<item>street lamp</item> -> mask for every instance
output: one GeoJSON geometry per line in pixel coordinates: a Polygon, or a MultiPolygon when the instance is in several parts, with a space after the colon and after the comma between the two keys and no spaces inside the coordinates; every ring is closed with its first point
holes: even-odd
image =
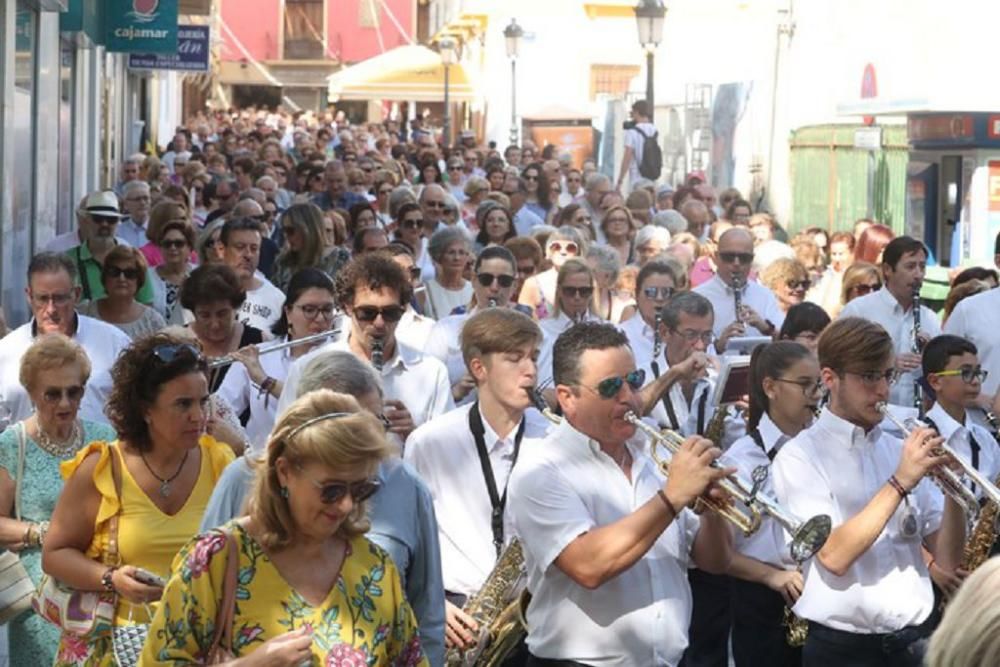
{"type": "Polygon", "coordinates": [[[510,145],[517,145],[519,134],[517,123],[516,100],[516,63],[519,53],[520,41],[524,33],[523,28],[517,24],[516,19],[512,18],[510,23],[504,30],[504,34],[507,54],[511,61],[511,117],[510,140],[510,145]]]}
{"type": "Polygon", "coordinates": [[[450,113],[449,90],[449,70],[451,65],[455,64],[457,57],[457,46],[454,40],[449,37],[444,37],[438,41],[438,48],[444,68],[444,102],[443,145],[446,149],[450,141],[450,113]]]}
{"type": "Polygon", "coordinates": [[[647,70],[646,98],[650,109],[650,113],[654,113],[654,53],[662,39],[664,18],[667,10],[661,0],[640,0],[635,10],[639,40],[640,44],[646,52],[647,70]]]}

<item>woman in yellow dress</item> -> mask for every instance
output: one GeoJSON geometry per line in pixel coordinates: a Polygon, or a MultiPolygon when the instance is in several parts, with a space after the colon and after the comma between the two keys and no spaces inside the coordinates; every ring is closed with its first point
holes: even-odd
{"type": "Polygon", "coordinates": [[[378,490],[376,474],[379,462],[392,453],[379,418],[361,409],[354,397],[322,389],[302,396],[280,417],[269,440],[266,460],[259,465],[247,516],[193,540],[180,553],[153,621],[140,662],[140,666],[202,664],[210,651],[226,583],[225,573],[231,534],[238,546],[238,572],[230,646],[222,646],[245,664],[344,666],[379,665],[408,666],[429,664],[421,648],[414,615],[404,595],[398,571],[386,552],[363,536],[369,527],[365,500],[378,490]]]}
{"type": "MultiPolygon", "coordinates": [[[[81,590],[117,593],[116,624],[149,623],[145,605],[159,601],[163,588],[141,582],[136,576],[138,567],[165,578],[176,552],[196,534],[215,482],[233,457],[231,449],[204,434],[208,393],[206,361],[195,347],[161,333],[138,340],[118,358],[111,370],[114,386],[105,410],[118,435],[118,441],[92,443],[60,468],[66,483],[54,511],[43,548],[43,571],[67,586],[81,590]],[[118,560],[109,559],[112,517],[117,517],[118,560]]],[[[54,665],[106,666],[114,663],[110,633],[83,637],[63,631],[54,665]]]]}

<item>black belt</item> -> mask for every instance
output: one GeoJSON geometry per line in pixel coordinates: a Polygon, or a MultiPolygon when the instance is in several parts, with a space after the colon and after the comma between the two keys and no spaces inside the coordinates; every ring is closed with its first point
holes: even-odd
{"type": "Polygon", "coordinates": [[[589,667],[585,663],[569,660],[550,659],[540,658],[534,655],[530,655],[525,667],[589,667]]]}
{"type": "Polygon", "coordinates": [[[935,608],[924,622],[918,625],[905,627],[895,632],[866,634],[838,630],[809,620],[808,637],[844,646],[878,650],[886,654],[893,654],[901,650],[918,640],[928,637],[936,627],[940,619],[939,612],[935,608]]]}

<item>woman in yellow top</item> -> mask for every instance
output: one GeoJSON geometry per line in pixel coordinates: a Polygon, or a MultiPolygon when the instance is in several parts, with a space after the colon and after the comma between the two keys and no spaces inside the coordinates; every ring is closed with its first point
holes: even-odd
{"type": "MultiPolygon", "coordinates": [[[[56,505],[43,549],[43,570],[51,576],[76,590],[117,592],[116,624],[150,622],[144,605],[159,600],[163,589],[143,583],[136,578],[137,567],[166,578],[175,554],[196,532],[215,483],[232,456],[230,448],[204,435],[208,394],[205,360],[196,348],[164,333],[140,339],[122,353],[111,369],[114,386],[105,410],[120,439],[112,443],[92,443],[61,468],[66,484],[56,505]],[[110,542],[109,519],[118,515],[118,562],[107,565],[110,542]]],[[[111,634],[83,637],[63,632],[54,665],[113,665],[111,634]]]]}
{"type": "Polygon", "coordinates": [[[379,418],[361,409],[353,396],[318,389],[299,398],[279,419],[269,440],[266,460],[259,465],[247,516],[191,541],[178,556],[148,636],[139,666],[202,664],[212,647],[214,627],[224,593],[229,543],[225,532],[232,533],[238,546],[238,581],[230,647],[239,664],[284,666],[429,665],[420,645],[415,618],[403,592],[398,572],[386,552],[363,536],[369,527],[365,501],[379,488],[376,474],[379,462],[392,453],[379,418]]]}

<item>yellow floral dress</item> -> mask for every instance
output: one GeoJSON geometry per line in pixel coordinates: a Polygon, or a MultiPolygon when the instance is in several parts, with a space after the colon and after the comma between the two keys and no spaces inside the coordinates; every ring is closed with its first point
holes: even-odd
{"type": "MultiPolygon", "coordinates": [[[[109,546],[109,519],[118,514],[118,547],[121,564],[138,566],[166,577],[176,553],[198,532],[201,520],[215,484],[224,469],[233,458],[231,448],[206,435],[200,438],[201,466],[197,481],[182,509],[173,515],[165,515],[143,491],[123,464],[118,467],[122,471],[121,498],[117,495],[111,464],[111,456],[117,456],[122,464],[118,442],[95,442],[80,451],[75,458],[61,464],[60,473],[67,480],[90,454],[99,452],[99,458],[93,473],[94,483],[101,496],[92,542],[86,553],[89,558],[103,562],[109,546]]],[[[59,667],[106,667],[114,664],[110,634],[83,637],[69,633],[62,633],[54,666],[59,667]]],[[[116,610],[116,624],[148,623],[149,619],[144,607],[131,605],[119,598],[116,610]]]]}
{"type": "MultiPolygon", "coordinates": [[[[237,658],[248,655],[270,639],[307,626],[312,631],[312,666],[326,667],[398,666],[405,667],[430,665],[421,649],[415,617],[405,597],[397,570],[386,552],[363,536],[352,538],[339,576],[321,606],[311,607],[283,578],[259,543],[235,520],[223,528],[234,532],[239,549],[238,581],[233,626],[233,653],[237,658]]],[[[139,666],[201,664],[210,649],[223,588],[229,543],[224,533],[218,529],[192,540],[177,556],[164,596],[153,620],[139,666]]]]}

